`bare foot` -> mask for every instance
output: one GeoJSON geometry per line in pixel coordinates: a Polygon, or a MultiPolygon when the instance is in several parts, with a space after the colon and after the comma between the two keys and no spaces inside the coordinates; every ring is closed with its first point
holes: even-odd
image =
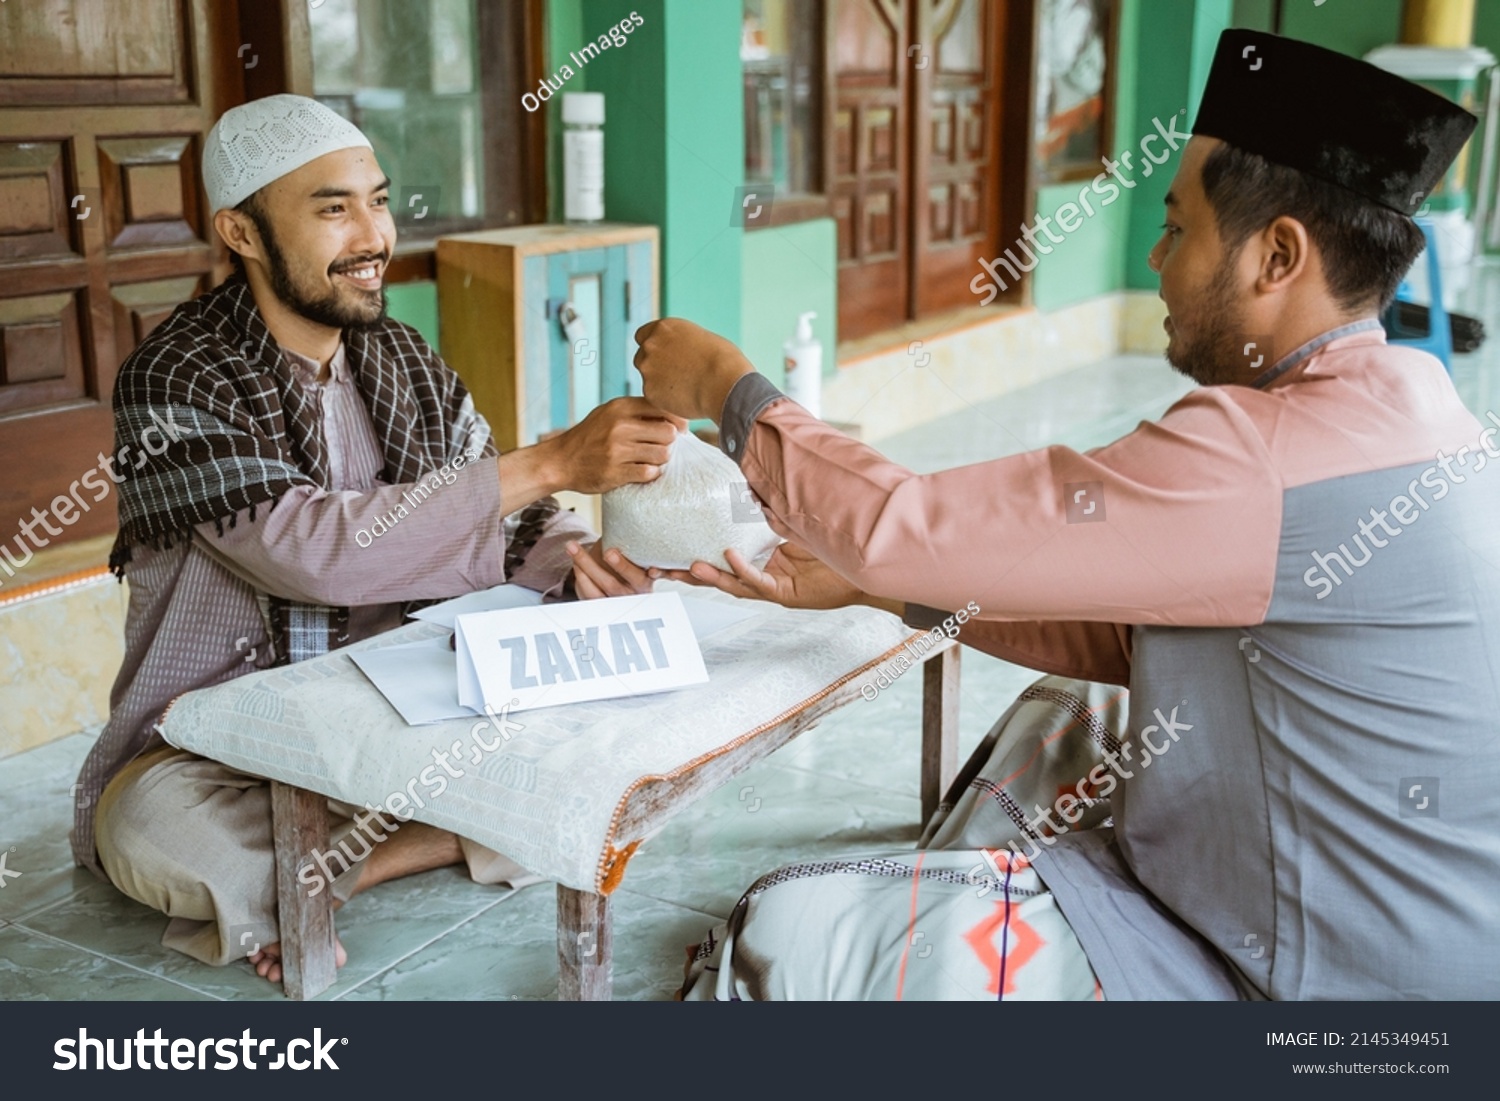
{"type": "Polygon", "coordinates": [[[399,830],[390,834],[373,848],[362,864],[358,881],[350,897],[383,882],[432,869],[460,863],[464,858],[458,837],[454,834],[423,823],[413,821],[402,824],[399,830]]]}
{"type": "MultiPolygon", "coordinates": [[[[388,880],[462,862],[463,854],[457,835],[421,823],[408,822],[376,844],[361,865],[359,877],[351,896],[388,880]]],[[[283,976],[280,946],[278,942],[267,945],[248,957],[257,974],[274,983],[281,981],[283,976]]],[[[347,962],[347,954],[341,942],[335,937],[336,966],[342,967],[347,962]]],[[[336,898],[331,901],[335,911],[344,903],[336,898]]]]}
{"type": "MultiPolygon", "coordinates": [[[[248,958],[257,974],[273,983],[281,982],[283,975],[280,946],[278,941],[264,947],[248,958]]],[[[347,961],[347,953],[341,942],[335,937],[335,958],[337,967],[342,967],[347,961]]]]}

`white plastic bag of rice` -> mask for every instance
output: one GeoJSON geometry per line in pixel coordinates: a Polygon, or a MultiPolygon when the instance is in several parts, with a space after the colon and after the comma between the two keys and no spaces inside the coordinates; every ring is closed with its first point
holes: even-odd
{"type": "Polygon", "coordinates": [[[766,522],[737,465],[718,450],[687,432],[679,432],[660,475],[651,483],[625,485],[602,495],[602,540],[604,549],[617,548],[637,566],[684,570],[699,559],[728,570],[723,551],[733,547],[755,565],[762,565],[781,541],[766,522]]]}

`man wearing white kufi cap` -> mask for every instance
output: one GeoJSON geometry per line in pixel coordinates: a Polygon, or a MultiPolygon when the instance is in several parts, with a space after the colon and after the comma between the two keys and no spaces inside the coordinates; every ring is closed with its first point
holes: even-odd
{"type": "MultiPolygon", "coordinates": [[[[121,366],[114,394],[116,452],[163,419],[175,427],[168,447],[119,472],[120,528],[110,567],[131,581],[124,661],[112,693],[110,719],[80,773],[72,843],[77,861],[171,918],[162,941],[209,964],[246,956],[272,982],[281,979],[269,785],[168,745],[152,729],[171,700],[189,690],[324,652],[398,626],[411,602],[446,598],[512,580],[557,598],[572,595],[571,559],[594,535],[550,496],[563,488],[590,493],[654,478],[677,428],[641,399],[618,399],[547,442],[501,455],[461,381],[412,328],[386,317],[382,278],[396,243],[386,177],[359,128],[312,99],[279,94],[233,108],[204,141],[203,176],[216,231],[231,251],[236,272],[216,289],[177,308],[121,366]]],[[[327,851],[332,894],[338,902],[383,880],[462,861],[479,882],[517,882],[528,874],[504,856],[420,823],[373,822],[339,805],[327,851]]],[[[623,561],[607,573],[615,593],[650,584],[623,561]]]]}

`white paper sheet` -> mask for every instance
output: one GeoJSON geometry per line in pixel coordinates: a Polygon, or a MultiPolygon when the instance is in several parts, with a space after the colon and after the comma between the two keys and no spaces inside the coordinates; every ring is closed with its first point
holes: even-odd
{"type": "Polygon", "coordinates": [[[411,618],[437,623],[452,630],[457,615],[510,608],[541,605],[543,597],[540,592],[513,584],[503,584],[492,588],[457,597],[412,613],[411,618]]]}
{"type": "Polygon", "coordinates": [[[349,656],[409,725],[424,725],[475,713],[459,704],[456,688],[456,655],[450,647],[451,635],[379,649],[353,652],[349,656]]]}
{"type": "MultiPolygon", "coordinates": [[[[350,658],[409,725],[423,725],[481,713],[459,703],[460,664],[449,634],[441,638],[351,653],[350,658]]],[[[467,595],[413,613],[413,617],[452,627],[457,614],[540,604],[540,594],[520,586],[504,585],[467,595]]],[[[699,642],[731,626],[762,613],[766,608],[755,602],[700,598],[681,591],[683,609],[699,642]]]]}

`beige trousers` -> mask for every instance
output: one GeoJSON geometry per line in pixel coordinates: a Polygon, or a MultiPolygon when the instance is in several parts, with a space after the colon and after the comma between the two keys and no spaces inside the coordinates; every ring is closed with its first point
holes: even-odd
{"type": "MultiPolygon", "coordinates": [[[[101,793],[94,833],[101,863],[114,885],[129,897],[170,917],[161,943],[208,964],[224,965],[279,940],[275,863],[269,782],[173,747],[165,746],[144,753],[124,768],[101,793]]],[[[387,832],[379,819],[366,816],[363,830],[354,818],[364,810],[330,800],[330,846],[315,860],[317,876],[336,899],[347,900],[355,888],[364,859],[387,832]]],[[[466,839],[459,838],[469,874],[476,883],[524,886],[539,879],[505,856],[466,839]]],[[[388,815],[386,825],[399,827],[388,815]]]]}

